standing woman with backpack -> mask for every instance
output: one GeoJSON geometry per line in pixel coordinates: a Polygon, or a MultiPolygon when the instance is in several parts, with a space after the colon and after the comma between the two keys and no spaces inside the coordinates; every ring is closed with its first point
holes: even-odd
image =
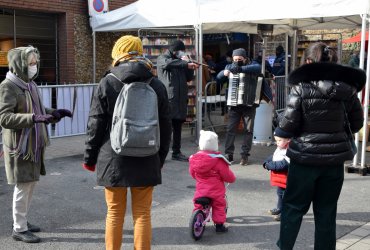
{"type": "Polygon", "coordinates": [[[168,100],[166,89],[162,82],[152,76],[152,63],[141,55],[143,50],[141,40],[137,37],[128,35],[119,38],[112,49],[113,67],[101,80],[93,95],[88,120],[83,167],[91,172],[97,170],[97,184],[105,187],[105,196],[107,208],[105,239],[106,249],[112,250],[121,249],[122,235],[126,206],[127,190],[130,188],[132,204],[132,212],[134,224],[134,249],[150,249],[151,243],[151,205],[154,186],[161,184],[161,169],[168,153],[171,137],[171,126],[169,113],[168,100]],[[129,84],[133,82],[147,82],[157,95],[159,123],[160,129],[160,147],[158,152],[152,155],[143,157],[129,156],[123,156],[115,153],[112,148],[110,138],[113,112],[117,98],[124,84],[129,84]]]}

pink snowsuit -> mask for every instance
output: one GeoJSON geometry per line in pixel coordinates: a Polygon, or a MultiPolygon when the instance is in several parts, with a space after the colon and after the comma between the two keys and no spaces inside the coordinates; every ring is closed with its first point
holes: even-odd
{"type": "MultiPolygon", "coordinates": [[[[212,209],[212,219],[215,224],[223,224],[226,220],[226,216],[225,209],[226,205],[225,194],[226,191],[224,182],[233,183],[236,178],[234,174],[229,167],[229,165],[222,158],[212,157],[209,154],[220,154],[220,152],[208,151],[199,151],[190,157],[189,162],[189,173],[196,181],[196,187],[193,202],[194,202],[196,198],[203,197],[207,197],[212,199],[211,203],[212,209]]],[[[194,210],[201,208],[201,205],[194,203],[194,210]]]]}

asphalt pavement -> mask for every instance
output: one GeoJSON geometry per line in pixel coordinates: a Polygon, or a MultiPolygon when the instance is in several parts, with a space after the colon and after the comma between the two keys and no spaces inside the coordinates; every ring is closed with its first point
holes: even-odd
{"type": "MultiPolygon", "coordinates": [[[[228,198],[229,206],[227,220],[229,232],[222,234],[216,234],[213,226],[209,223],[202,239],[196,242],[190,237],[189,221],[192,210],[192,199],[195,183],[188,173],[188,164],[171,160],[169,154],[163,170],[163,184],[156,187],[154,193],[152,215],[152,226],[153,230],[152,249],[164,250],[193,249],[228,249],[232,250],[277,249],[276,242],[279,232],[279,222],[274,221],[267,211],[276,205],[276,188],[270,186],[269,172],[262,168],[261,164],[266,157],[274,152],[275,146],[253,145],[249,166],[241,166],[236,163],[231,167],[237,177],[236,183],[228,185],[228,198]]],[[[0,250],[25,249],[43,249],[47,250],[68,249],[104,249],[104,235],[106,208],[103,188],[96,186],[95,173],[88,172],[81,167],[85,136],[68,137],[52,139],[46,158],[47,175],[42,177],[36,187],[29,214],[29,221],[41,227],[42,231],[36,234],[43,238],[39,244],[28,244],[11,239],[12,221],[11,212],[13,187],[7,184],[2,159],[0,165],[0,250]]],[[[362,176],[356,173],[346,173],[341,196],[338,204],[337,227],[337,249],[370,250],[370,175],[362,176]]],[[[314,223],[311,208],[304,218],[296,244],[294,249],[313,249],[314,223]]],[[[128,205],[124,228],[122,249],[133,249],[133,230],[130,205],[128,205]]],[[[188,131],[184,131],[182,151],[188,155],[197,152],[197,147],[193,135],[188,131]]],[[[241,139],[238,135],[236,143],[237,150],[234,157],[237,163],[241,139]]],[[[220,133],[220,146],[223,150],[224,135],[220,133]]]]}

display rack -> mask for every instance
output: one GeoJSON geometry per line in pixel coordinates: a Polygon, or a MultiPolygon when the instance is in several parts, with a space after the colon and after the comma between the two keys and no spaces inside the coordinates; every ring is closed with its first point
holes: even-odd
{"type": "Polygon", "coordinates": [[[180,40],[183,41],[187,52],[193,59],[195,56],[195,47],[193,43],[194,39],[194,35],[178,34],[164,34],[166,35],[160,34],[148,34],[141,36],[143,46],[143,53],[145,57],[151,60],[154,66],[154,72],[156,75],[156,68],[157,60],[158,56],[166,51],[169,47],[172,42],[176,40],[180,40]]]}
{"type": "Polygon", "coordinates": [[[186,122],[188,123],[192,123],[194,120],[196,116],[196,87],[194,81],[192,81],[188,83],[188,105],[186,122]]]}
{"type": "Polygon", "coordinates": [[[332,48],[336,50],[338,55],[339,61],[341,61],[342,48],[341,47],[341,34],[339,33],[325,33],[323,34],[310,34],[302,35],[298,36],[297,51],[297,56],[296,65],[297,67],[303,64],[305,50],[313,43],[318,42],[323,42],[325,43],[332,48]]]}

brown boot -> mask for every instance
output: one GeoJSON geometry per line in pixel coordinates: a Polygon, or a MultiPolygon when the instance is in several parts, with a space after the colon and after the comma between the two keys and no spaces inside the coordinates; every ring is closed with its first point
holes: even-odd
{"type": "Polygon", "coordinates": [[[242,166],[246,166],[248,163],[248,157],[242,157],[241,161],[240,162],[241,167],[242,166]]]}

